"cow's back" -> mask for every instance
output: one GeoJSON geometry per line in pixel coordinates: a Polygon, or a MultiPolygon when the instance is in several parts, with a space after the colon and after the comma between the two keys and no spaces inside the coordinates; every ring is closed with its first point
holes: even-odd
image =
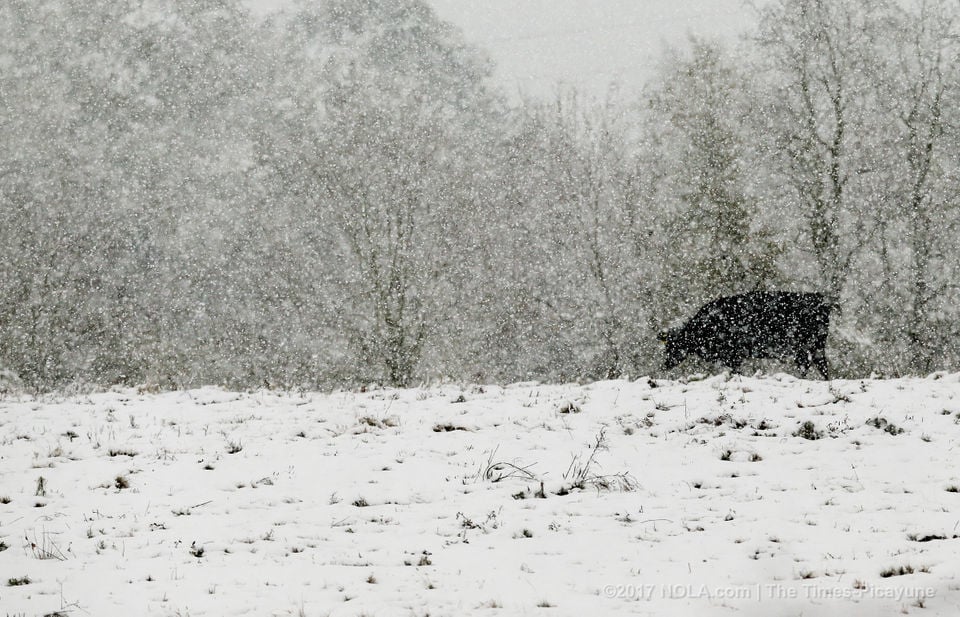
{"type": "Polygon", "coordinates": [[[786,292],[758,291],[719,298],[704,305],[675,333],[675,344],[679,350],[680,360],[686,354],[695,354],[706,360],[719,361],[737,370],[744,359],[751,358],[793,358],[805,372],[813,360],[826,377],[827,371],[824,350],[829,324],[830,305],[826,303],[822,294],[811,292],[786,292]]]}
{"type": "Polygon", "coordinates": [[[689,326],[698,338],[711,340],[720,345],[739,347],[748,355],[760,349],[792,348],[811,339],[818,339],[825,337],[829,322],[829,308],[821,294],[813,292],[787,292],[757,291],[719,298],[704,305],[689,322],[689,326]]]}
{"type": "Polygon", "coordinates": [[[809,292],[754,292],[741,295],[748,308],[744,310],[749,316],[751,345],[786,351],[799,348],[808,348],[821,345],[826,336],[829,323],[829,306],[824,301],[822,294],[809,292]]]}

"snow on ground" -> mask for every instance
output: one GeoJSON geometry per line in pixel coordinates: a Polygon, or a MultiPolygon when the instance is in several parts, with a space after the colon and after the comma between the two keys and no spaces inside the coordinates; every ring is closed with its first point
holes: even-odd
{"type": "Polygon", "coordinates": [[[688,383],[644,380],[575,385],[460,386],[329,394],[199,390],[158,394],[119,391],[68,399],[0,399],[0,522],[0,615],[337,615],[698,615],[954,615],[960,613],[960,468],[960,375],[919,379],[816,382],[777,375],[763,378],[714,377],[688,383]]]}

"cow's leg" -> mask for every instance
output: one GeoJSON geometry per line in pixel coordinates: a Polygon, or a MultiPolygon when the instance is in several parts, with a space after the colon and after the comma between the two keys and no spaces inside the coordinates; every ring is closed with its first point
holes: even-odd
{"type": "Polygon", "coordinates": [[[810,353],[806,350],[795,350],[795,363],[799,369],[801,378],[805,379],[810,367],[811,361],[810,353]]]}
{"type": "Polygon", "coordinates": [[[813,361],[818,370],[821,372],[825,380],[829,381],[830,379],[828,372],[828,366],[825,351],[821,348],[813,353],[813,361]]]}
{"type": "Polygon", "coordinates": [[[741,370],[743,358],[733,357],[735,358],[728,358],[725,362],[730,368],[732,374],[741,374],[741,370]]]}

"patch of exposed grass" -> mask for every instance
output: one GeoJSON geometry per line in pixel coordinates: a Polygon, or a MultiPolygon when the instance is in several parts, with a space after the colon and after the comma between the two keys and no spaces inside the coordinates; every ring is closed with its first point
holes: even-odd
{"type": "Polygon", "coordinates": [[[465,431],[469,431],[469,429],[465,427],[452,424],[453,423],[438,423],[433,426],[433,432],[442,432],[465,431]]]}
{"type": "Polygon", "coordinates": [[[709,424],[718,427],[726,425],[734,429],[741,429],[747,426],[748,422],[746,420],[739,418],[735,418],[730,414],[721,414],[714,417],[704,416],[697,420],[697,424],[709,424]]]}
{"type": "Polygon", "coordinates": [[[866,424],[880,430],[882,430],[887,433],[895,436],[903,433],[904,429],[898,427],[884,418],[878,416],[866,421],[866,424]]]}
{"type": "Polygon", "coordinates": [[[910,564],[885,569],[880,572],[880,576],[883,578],[887,578],[895,576],[901,576],[915,573],[914,569],[910,564]]]}
{"type": "Polygon", "coordinates": [[[929,534],[921,536],[917,534],[912,533],[907,536],[910,541],[919,542],[921,543],[934,541],[956,539],[960,538],[957,534],[950,536],[939,534],[929,534]]]}
{"type": "Polygon", "coordinates": [[[808,420],[802,423],[798,430],[793,433],[793,436],[800,437],[809,440],[817,440],[823,438],[823,431],[817,430],[816,426],[813,422],[808,420]]]}

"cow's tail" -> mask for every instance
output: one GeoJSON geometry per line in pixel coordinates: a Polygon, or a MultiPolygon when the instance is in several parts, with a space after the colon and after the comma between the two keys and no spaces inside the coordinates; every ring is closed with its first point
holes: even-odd
{"type": "Polygon", "coordinates": [[[826,317],[828,321],[830,312],[836,312],[838,315],[841,311],[840,298],[838,293],[822,292],[821,295],[823,304],[826,308],[826,317]]]}
{"type": "Polygon", "coordinates": [[[830,318],[832,312],[837,309],[837,305],[829,301],[825,298],[818,308],[817,315],[817,322],[821,329],[821,336],[825,339],[829,332],[830,318]]]}

